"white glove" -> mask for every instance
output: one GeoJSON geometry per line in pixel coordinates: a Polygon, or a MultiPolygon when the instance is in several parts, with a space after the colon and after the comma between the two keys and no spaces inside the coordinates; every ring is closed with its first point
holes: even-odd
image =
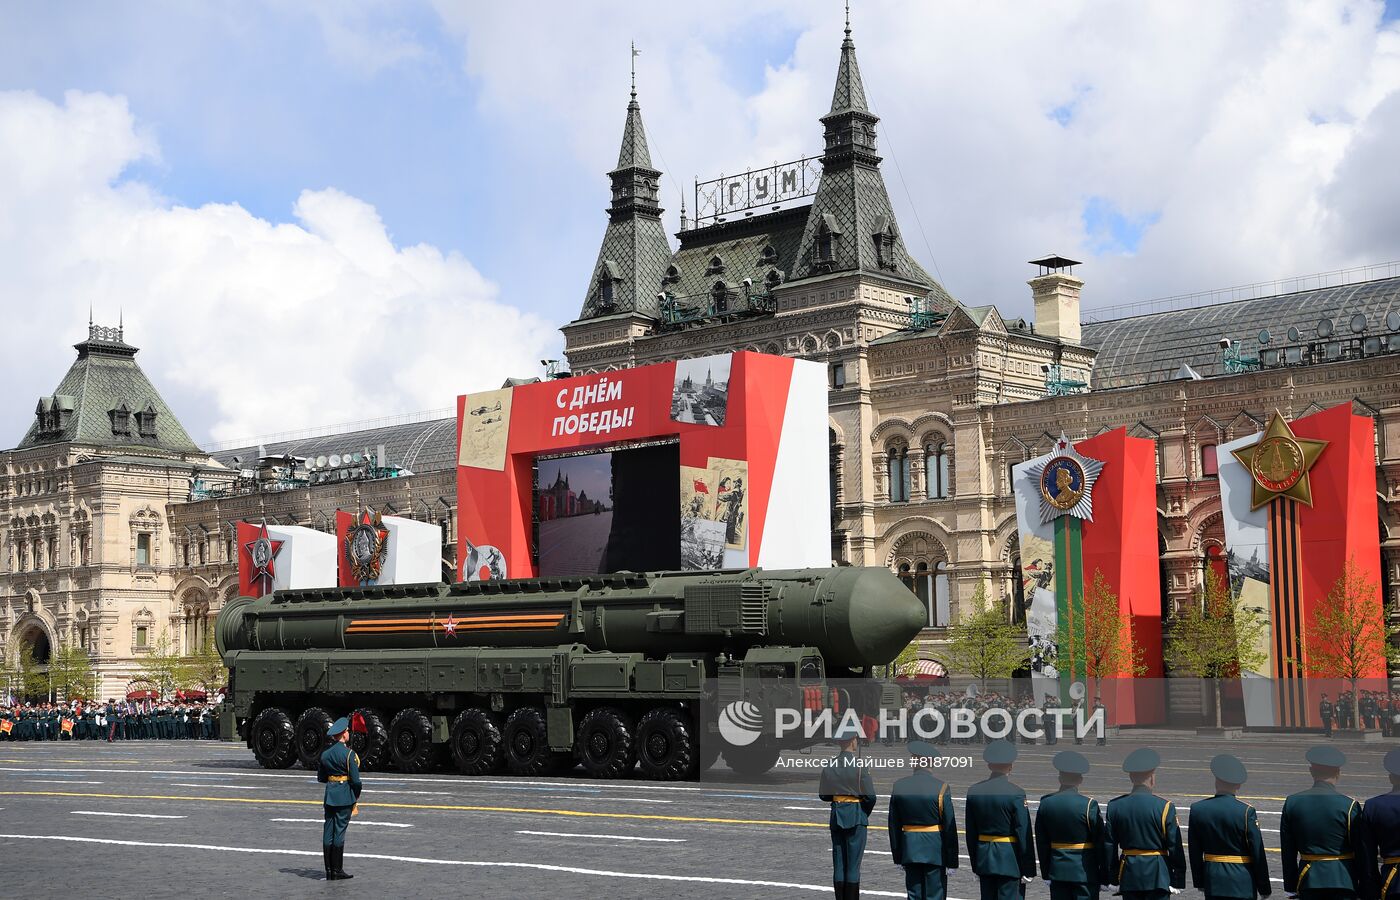
{"type": "Polygon", "coordinates": [[[1027,885],[1031,883],[1033,879],[1030,877],[1022,876],[1020,880],[1023,885],[1027,885]]]}
{"type": "Polygon", "coordinates": [[[1170,893],[1174,895],[1182,893],[1182,889],[1178,889],[1174,887],[1169,887],[1170,893]]]}

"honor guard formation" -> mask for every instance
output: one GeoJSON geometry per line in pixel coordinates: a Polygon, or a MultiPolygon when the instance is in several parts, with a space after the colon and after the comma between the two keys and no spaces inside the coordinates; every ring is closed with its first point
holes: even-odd
{"type": "Polygon", "coordinates": [[[217,736],[217,721],[220,704],[207,702],[109,701],[104,704],[76,700],[69,703],[33,703],[0,705],[0,741],[137,740],[214,740],[217,736]]]}
{"type": "MultiPolygon", "coordinates": [[[[1174,803],[1154,793],[1161,756],[1148,747],[1132,751],[1121,763],[1131,789],[1107,802],[1106,810],[1079,790],[1091,764],[1081,753],[1067,749],[1052,757],[1060,788],[1040,798],[1033,818],[1024,792],[1010,777],[1019,750],[1000,739],[984,748],[989,777],[967,787],[964,828],[967,854],[980,885],[980,900],[1020,900],[1037,874],[1048,883],[1052,900],[1097,900],[1105,886],[1126,900],[1158,900],[1184,890],[1189,869],[1192,884],[1208,898],[1254,899],[1272,894],[1268,862],[1255,808],[1235,796],[1249,778],[1244,762],[1229,754],[1216,755],[1210,762],[1215,794],[1191,804],[1185,841],[1174,803]]],[[[1340,750],[1325,744],[1306,752],[1313,786],[1288,796],[1283,807],[1280,826],[1283,890],[1301,900],[1393,900],[1400,897],[1400,749],[1391,750],[1383,759],[1393,790],[1363,802],[1344,795],[1336,786],[1346,759],[1340,750]]],[[[915,740],[908,745],[913,773],[896,781],[890,796],[887,829],[893,862],[904,869],[908,900],[946,900],[947,870],[959,867],[959,837],[951,786],[933,774],[941,751],[930,743],[915,740]]],[[[869,820],[877,804],[871,772],[859,759],[860,731],[838,731],[839,753],[823,771],[818,794],[829,803],[835,898],[859,898],[861,863],[869,820]]]]}

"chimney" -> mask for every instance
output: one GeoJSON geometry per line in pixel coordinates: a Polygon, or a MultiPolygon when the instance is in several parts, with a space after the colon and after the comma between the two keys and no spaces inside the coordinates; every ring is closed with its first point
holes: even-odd
{"type": "Polygon", "coordinates": [[[1055,254],[1051,254],[1029,263],[1038,267],[1038,275],[1029,281],[1033,293],[1035,330],[1038,334],[1065,342],[1078,344],[1081,338],[1080,299],[1083,280],[1073,275],[1072,267],[1081,263],[1055,254]]]}

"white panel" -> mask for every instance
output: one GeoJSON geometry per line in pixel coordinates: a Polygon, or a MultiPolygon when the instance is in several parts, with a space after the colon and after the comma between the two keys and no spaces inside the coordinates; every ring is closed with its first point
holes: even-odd
{"type": "MultiPolygon", "coordinates": [[[[1252,446],[1260,440],[1261,434],[1256,433],[1217,447],[1218,478],[1220,489],[1230,583],[1238,605],[1264,609],[1267,618],[1271,609],[1270,592],[1270,560],[1268,550],[1268,507],[1251,510],[1254,479],[1248,469],[1235,458],[1232,451],[1252,446]]],[[[1246,672],[1242,682],[1246,726],[1275,725],[1273,681],[1267,675],[1273,668],[1270,660],[1265,662],[1260,673],[1246,672]]],[[[1272,623],[1263,644],[1272,653],[1272,623]]]]}
{"type": "Polygon", "coordinates": [[[274,575],[273,590],[325,588],[334,588],[337,584],[337,540],[335,535],[300,526],[281,526],[267,525],[269,539],[284,541],[273,563],[274,575]]]}
{"type": "Polygon", "coordinates": [[[417,584],[441,581],[442,532],[440,526],[399,517],[386,516],[381,520],[388,531],[388,548],[377,585],[417,584]]]}
{"type": "Polygon", "coordinates": [[[779,443],[771,493],[757,563],[764,568],[830,567],[831,563],[831,509],[829,483],[829,449],[826,366],[820,363],[795,359],[779,443]]]}

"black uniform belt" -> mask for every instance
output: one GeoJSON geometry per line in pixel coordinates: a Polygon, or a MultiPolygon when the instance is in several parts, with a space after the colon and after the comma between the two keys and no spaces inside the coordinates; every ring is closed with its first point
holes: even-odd
{"type": "Polygon", "coordinates": [[[1349,852],[1341,854],[1316,854],[1300,853],[1299,858],[1305,862],[1330,861],[1341,861],[1354,859],[1354,853],[1349,852]]]}
{"type": "Polygon", "coordinates": [[[1252,862],[1252,857],[1241,855],[1213,854],[1207,853],[1204,856],[1204,860],[1208,862],[1242,864],[1248,864],[1252,862]]]}
{"type": "Polygon", "coordinates": [[[936,823],[931,825],[905,825],[901,826],[901,831],[907,833],[916,833],[939,832],[942,827],[936,823]]]}
{"type": "Polygon", "coordinates": [[[349,779],[347,775],[333,775],[328,777],[328,781],[334,783],[343,783],[348,782],[349,779]]]}
{"type": "Polygon", "coordinates": [[[980,842],[995,843],[1015,843],[1015,837],[1007,836],[981,834],[977,837],[980,842]]]}
{"type": "Polygon", "coordinates": [[[1165,856],[1167,851],[1161,850],[1129,849],[1123,849],[1120,853],[1124,856],[1165,856]]]}

